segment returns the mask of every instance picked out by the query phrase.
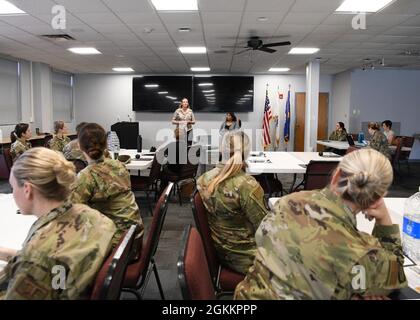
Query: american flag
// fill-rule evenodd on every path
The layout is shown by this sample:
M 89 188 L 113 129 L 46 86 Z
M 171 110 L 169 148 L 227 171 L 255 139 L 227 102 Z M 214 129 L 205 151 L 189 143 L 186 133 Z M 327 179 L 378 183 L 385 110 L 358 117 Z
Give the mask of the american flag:
M 267 87 L 266 92 L 265 102 L 264 113 L 263 130 L 264 146 L 265 148 L 269 146 L 271 144 L 270 131 L 270 121 L 272 117 L 272 112 L 269 99 L 268 96 L 268 89 Z

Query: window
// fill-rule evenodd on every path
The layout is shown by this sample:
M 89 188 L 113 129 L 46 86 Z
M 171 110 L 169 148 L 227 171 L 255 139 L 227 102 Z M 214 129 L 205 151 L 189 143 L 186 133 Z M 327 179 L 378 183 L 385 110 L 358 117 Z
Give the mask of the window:
M 0 59 L 0 125 L 9 125 L 19 123 L 20 113 L 19 81 L 20 75 L 20 67 L 18 62 L 16 61 L 4 59 Z
M 73 75 L 61 72 L 53 71 L 52 74 L 52 86 L 53 108 L 53 121 L 62 120 L 65 122 L 72 122 L 73 106 Z

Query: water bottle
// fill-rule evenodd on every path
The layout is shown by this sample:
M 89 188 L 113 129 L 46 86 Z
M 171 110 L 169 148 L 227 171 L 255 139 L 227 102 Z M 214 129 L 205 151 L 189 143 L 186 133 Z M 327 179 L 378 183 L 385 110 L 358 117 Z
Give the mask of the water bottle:
M 363 143 L 364 139 L 365 141 L 364 132 L 362 131 L 360 131 L 358 135 L 358 143 Z
M 403 246 L 403 250 L 406 256 L 407 256 L 417 264 L 420 264 L 420 187 L 418 192 L 406 200 L 405 204 L 405 208 L 403 222 L 403 237 L 402 242 Z

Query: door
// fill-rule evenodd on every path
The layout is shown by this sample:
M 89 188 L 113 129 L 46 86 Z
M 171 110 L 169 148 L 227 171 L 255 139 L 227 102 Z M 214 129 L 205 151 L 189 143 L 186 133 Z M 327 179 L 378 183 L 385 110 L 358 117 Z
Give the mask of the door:
M 296 93 L 296 115 L 295 128 L 294 151 L 304 151 L 305 122 L 305 115 L 306 93 Z M 318 122 L 317 139 L 320 140 L 328 138 L 328 126 L 329 104 L 329 93 L 320 93 L 319 96 Z M 323 147 L 319 146 L 317 150 L 319 151 L 323 151 Z

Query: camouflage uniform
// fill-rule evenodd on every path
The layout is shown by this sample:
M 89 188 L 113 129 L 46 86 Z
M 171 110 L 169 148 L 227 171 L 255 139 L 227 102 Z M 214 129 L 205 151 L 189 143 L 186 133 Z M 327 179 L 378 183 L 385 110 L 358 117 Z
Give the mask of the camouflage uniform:
M 208 213 L 208 217 L 211 234 L 217 254 L 222 264 L 238 272 L 245 274 L 253 262 L 256 250 L 255 237 L 255 233 L 261 221 L 267 213 L 263 198 L 264 192 L 260 185 L 253 177 L 248 175 L 243 171 L 228 179 L 220 183 L 212 195 L 208 194 L 207 187 L 209 184 L 219 173 L 224 165 L 219 165 L 214 169 L 207 172 L 198 179 L 197 183 L 197 187 Z
M 388 141 L 386 137 L 383 133 L 379 131 L 375 131 L 375 132 L 369 144 L 369 147 L 378 151 L 385 155 L 385 156 L 389 158 L 391 157 L 390 152 L 389 145 Z
M 79 160 L 83 161 L 87 163 L 87 161 L 84 155 L 79 146 L 78 141 L 77 139 L 71 141 L 63 148 L 63 152 L 64 156 L 67 160 Z
M 93 161 L 84 169 L 79 174 L 71 195 L 71 200 L 75 203 L 81 203 L 86 204 L 102 213 L 114 221 L 117 228 L 117 232 L 113 241 L 113 246 L 117 245 L 122 235 L 130 226 L 134 224 L 138 225 L 137 241 L 141 241 L 144 229 L 139 209 L 135 200 L 134 194 L 131 190 L 131 185 L 129 173 L 123 164 L 119 161 L 106 158 L 102 158 L 96 161 Z
M 335 193 L 327 189 L 295 193 L 282 198 L 276 203 L 273 211 L 262 222 L 256 234 L 257 252 L 254 264 L 245 279 L 236 287 L 235 299 L 350 299 L 353 295 L 387 295 L 394 289 L 406 287 L 407 284 L 403 269 L 403 255 L 398 225 L 386 226 L 375 225 L 372 235 L 358 231 L 356 227 L 356 217 Z M 362 266 L 365 271 L 365 288 L 358 289 L 361 283 L 355 278 L 359 273 Z
M 20 300 L 25 299 L 35 300 L 52 299 L 85 299 L 89 297 L 95 277 L 111 249 L 111 241 L 116 229 L 112 221 L 98 212 L 84 205 L 74 205 L 68 201 L 61 206 L 53 210 L 36 221 L 31 228 L 20 252 L 10 260 L 4 271 L 4 279 L 0 279 L 0 286 L 8 283 L 7 290 L 0 293 L 0 299 Z M 63 284 L 58 279 L 58 273 L 55 266 L 62 266 L 64 271 Z M 54 289 L 54 284 L 63 285 L 61 289 Z
M 54 137 L 49 141 L 49 145 L 50 149 L 57 151 L 63 152 L 64 147 L 71 141 L 69 137 L 64 136 L 61 138 L 56 135 L 54 135 Z
M 17 138 L 15 142 L 13 143 L 12 143 L 10 151 L 11 153 L 13 163 L 14 162 L 19 158 L 19 156 L 32 147 L 31 143 L 27 141 L 22 138 Z
M 347 135 L 346 131 L 342 130 L 336 130 L 332 132 L 329 137 L 329 140 L 338 141 L 347 141 Z

